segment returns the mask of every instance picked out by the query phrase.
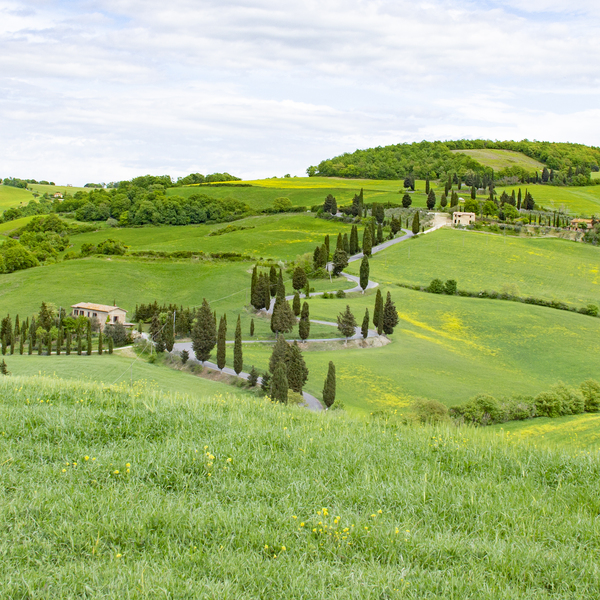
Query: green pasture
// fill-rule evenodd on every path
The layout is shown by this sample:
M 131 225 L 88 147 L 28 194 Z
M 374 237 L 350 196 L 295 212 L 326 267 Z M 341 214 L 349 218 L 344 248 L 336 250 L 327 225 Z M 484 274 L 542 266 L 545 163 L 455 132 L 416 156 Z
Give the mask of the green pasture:
M 600 172 L 592 172 L 591 174 L 591 178 L 594 179 L 600 179 Z
M 540 171 L 544 169 L 544 164 L 520 152 L 498 149 L 468 149 L 464 150 L 453 150 L 450 152 L 464 154 L 470 156 L 484 166 L 492 168 L 496 171 L 509 167 L 517 166 L 532 171 Z
M 600 351 L 600 319 L 572 313 L 510 302 L 434 295 L 398 288 L 384 286 L 382 292 L 391 291 L 401 320 L 388 345 L 380 348 L 345 348 L 343 342 L 312 345 L 305 356 L 310 373 L 306 390 L 320 397 L 329 360 L 336 365 L 338 395 L 352 412 L 367 412 L 377 410 L 405 410 L 414 399 L 419 397 L 434 398 L 449 406 L 462 403 L 479 393 L 488 393 L 498 397 L 516 394 L 537 394 L 559 380 L 575 385 L 588 378 L 600 378 L 597 356 Z M 360 325 L 366 307 L 372 317 L 375 295 L 371 293 L 344 300 L 310 300 L 311 318 L 334 321 L 348 303 Z M 268 365 L 269 347 L 244 346 L 244 362 L 263 369 Z
M 134 357 L 122 355 L 122 351 L 116 350 L 112 355 L 105 353 L 101 357 L 96 354 L 79 356 L 75 352 L 68 356 L 64 355 L 8 355 L 2 357 L 6 362 L 9 370 L 13 376 L 31 376 L 48 377 L 63 380 L 77 380 L 83 382 L 94 382 L 106 385 L 128 386 L 133 385 L 136 390 L 156 390 L 168 393 L 190 394 L 199 396 L 231 392 L 232 388 L 226 384 L 213 381 L 157 364 L 148 363 L 144 355 L 138 360 Z
M 34 200 L 34 196 L 30 191 L 20 188 L 0 184 L 0 210 L 4 211 L 6 209 L 19 206 L 21 204 L 27 204 L 29 201 Z
M 567 212 L 573 216 L 578 215 L 600 215 L 600 186 L 568 187 L 564 187 L 545 185 L 530 185 L 520 184 L 515 186 L 501 187 L 496 188 L 496 192 L 500 194 L 505 190 L 509 195 L 514 188 L 516 194 L 521 187 L 523 194 L 527 188 L 531 193 L 538 207 L 542 207 L 548 210 L 555 211 L 561 210 Z
M 600 249 L 593 246 L 555 238 L 522 238 L 444 228 L 438 231 L 395 245 L 370 258 L 370 279 L 389 285 L 398 283 L 427 286 L 434 277 L 442 280 L 455 279 L 459 289 L 475 292 L 485 290 L 509 293 L 520 296 L 532 296 L 550 300 L 556 299 L 580 307 L 592 302 L 600 307 Z M 347 271 L 354 274 L 359 274 L 360 261 L 349 264 Z
M 600 414 L 593 413 L 554 418 L 538 418 L 522 421 L 514 421 L 493 426 L 491 430 L 511 441 L 528 442 L 538 447 L 551 448 L 567 448 L 571 451 L 591 453 L 596 453 L 600 448 Z
M 234 222 L 209 225 L 172 226 L 129 228 L 104 228 L 95 232 L 73 236 L 71 250 L 78 252 L 84 243 L 91 243 L 95 245 L 108 238 L 117 239 L 129 246 L 132 252 L 146 250 L 171 252 L 183 250 L 210 253 L 235 252 L 251 256 L 256 259 L 265 258 L 280 260 L 294 260 L 300 255 L 313 252 L 316 246 L 322 244 L 326 235 L 330 235 L 334 249 L 338 233 L 350 235 L 351 228 L 349 224 L 319 219 L 314 215 L 292 214 L 277 214 L 273 215 L 252 217 Z M 228 226 L 252 228 L 213 236 L 208 235 L 212 232 L 224 229 Z
M 7 598 L 199 598 L 214 599 L 287 598 L 353 600 L 448 598 L 491 600 L 597 598 L 600 594 L 598 517 L 599 475 L 598 460 L 511 443 L 493 432 L 451 428 L 404 427 L 395 418 L 356 419 L 336 411 L 318 414 L 246 396 L 219 394 L 178 397 L 140 390 L 108 390 L 98 385 L 39 378 L 2 377 L 0 383 L 0 521 L 4 525 L 0 543 L 0 596 Z
M 87 193 L 92 189 L 90 188 L 79 187 L 75 186 L 59 185 L 50 186 L 52 185 L 29 184 L 29 188 L 34 191 L 39 193 L 41 195 L 46 193 L 50 196 L 56 193 L 60 193 L 64 195 L 68 194 L 72 195 L 77 192 L 80 191 Z
M 0 223 L 0 234 L 4 235 L 8 235 L 15 230 L 25 225 L 31 221 L 35 217 L 31 216 L 27 216 L 4 223 Z

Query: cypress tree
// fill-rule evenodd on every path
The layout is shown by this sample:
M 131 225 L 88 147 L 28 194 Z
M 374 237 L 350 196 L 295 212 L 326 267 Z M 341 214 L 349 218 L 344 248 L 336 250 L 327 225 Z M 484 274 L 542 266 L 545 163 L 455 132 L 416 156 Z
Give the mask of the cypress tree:
M 336 375 L 334 363 L 330 360 L 328 368 L 328 372 L 324 383 L 323 394 L 323 401 L 326 407 L 329 408 L 334 404 L 336 395 Z
M 261 389 L 262 391 L 265 395 L 270 394 L 270 381 L 271 377 L 270 373 L 267 371 L 262 375 L 261 380 Z
M 440 205 L 443 209 L 444 208 L 447 206 L 447 199 L 446 194 L 442 194 L 440 201 Z
M 302 267 L 298 266 L 294 270 L 292 278 L 292 285 L 295 290 L 300 290 L 306 287 L 308 281 L 306 273 Z
M 519 210 L 521 209 L 522 201 L 522 193 L 521 188 L 519 188 L 518 193 L 517 205 L 517 209 Z
M 475 186 L 473 185 L 471 188 L 471 199 L 476 199 L 477 195 L 477 190 Z
M 235 333 L 234 350 L 234 371 L 239 375 L 243 368 L 243 358 L 242 341 L 241 322 L 241 318 L 239 314 L 238 317 Z
M 159 318 L 158 313 L 154 313 L 152 317 L 150 328 L 150 336 L 153 342 L 158 341 L 158 337 L 161 327 L 160 319 Z
M 308 377 L 309 372 L 307 368 L 300 349 L 296 341 L 287 349 L 286 360 L 288 385 L 294 392 L 301 393 Z
M 367 225 L 364 231 L 363 238 L 363 254 L 370 257 L 372 249 L 372 241 L 371 228 Z
M 332 272 L 334 276 L 338 276 L 348 264 L 348 257 L 345 251 L 337 249 L 336 250 L 333 256 L 332 265 Z
M 425 187 L 425 194 L 429 194 L 430 190 L 430 181 L 429 177 L 426 178 Z
M 370 267 L 368 257 L 364 256 L 361 262 L 360 271 L 360 286 L 364 292 L 368 285 L 370 271 Z
M 297 317 L 300 315 L 301 309 L 301 303 L 300 296 L 298 291 L 296 291 L 294 295 L 293 302 L 292 306 L 294 315 Z
M 383 311 L 383 301 L 381 291 L 379 287 L 378 287 L 376 295 L 374 310 L 373 317 L 373 325 L 377 328 L 379 324 L 380 320 L 380 316 Z
M 278 280 L 276 297 L 271 318 L 271 329 L 274 333 L 278 333 L 282 332 L 287 333 L 291 331 L 296 323 L 296 319 L 292 310 L 288 302 L 285 298 L 285 288 L 281 271 L 280 271 Z
M 276 295 L 277 290 L 278 280 L 277 271 L 274 265 L 271 265 L 269 272 L 269 282 L 270 296 L 273 297 Z M 280 273 L 281 275 L 281 270 Z
M 32 355 L 33 353 L 33 348 L 34 346 L 31 334 L 30 334 L 28 338 L 28 355 Z
M 226 337 L 227 327 L 226 318 L 224 314 L 220 320 L 217 337 L 217 354 L 216 359 L 218 368 L 221 370 L 225 367 L 226 363 Z
M 344 250 L 343 243 L 343 238 L 341 232 L 339 232 L 338 235 L 336 243 L 336 250 Z
M 175 340 L 174 339 L 174 325 L 173 321 L 174 317 L 172 312 L 168 312 L 167 319 L 163 331 L 163 338 L 167 351 L 170 352 L 173 350 Z
M 33 343 L 35 346 L 37 339 L 37 326 L 36 322 L 35 317 L 32 317 L 32 319 L 29 331 L 32 338 Z
M 270 280 L 268 275 L 265 273 L 262 277 L 262 281 L 263 281 L 262 285 L 263 297 L 263 305 L 266 311 L 269 311 L 271 306 Z
M 19 354 L 22 355 L 24 354 L 24 337 L 22 334 L 19 339 Z
M 381 311 L 378 316 L 377 332 L 379 336 L 381 336 L 383 332 L 383 321 L 384 313 L 382 308 Z
M 419 211 L 417 211 L 414 216 L 412 224 L 412 231 L 415 235 L 419 232 L 420 228 L 420 226 Z
M 380 222 L 377 227 L 377 234 L 376 236 L 377 244 L 379 244 L 383 243 L 384 239 L 383 238 L 383 230 L 382 225 Z
M 251 305 L 258 310 L 261 308 L 260 304 L 262 299 L 258 294 L 257 288 L 258 286 L 258 277 L 257 266 L 255 265 L 252 272 L 251 284 L 250 299 Z
M 327 246 L 323 244 L 320 249 L 320 253 L 319 266 L 321 267 L 325 267 L 329 259 L 329 252 Z
M 428 209 L 431 210 L 435 207 L 436 201 L 436 196 L 434 191 L 430 189 L 430 191 L 427 198 L 426 204 Z
M 365 313 L 362 324 L 361 329 L 361 333 L 364 340 L 368 337 L 369 325 L 369 314 L 368 307 L 365 311 Z
M 16 339 L 14 333 L 14 332 L 11 327 L 10 336 L 10 354 L 13 355 L 14 355 L 14 351 Z
M 253 317 L 251 320 L 250 329 L 250 336 L 253 337 L 255 332 L 255 325 Z
M 113 353 L 114 346 L 114 342 L 113 338 L 109 336 L 108 339 L 108 353 L 111 354 Z
M 280 363 L 284 363 L 287 351 L 288 345 L 285 339 L 282 335 L 278 335 L 276 342 L 273 347 L 272 353 L 269 362 L 269 371 L 274 374 L 276 366 Z
M 387 293 L 386 302 L 383 311 L 383 330 L 387 335 L 392 334 L 394 329 L 398 323 L 398 316 L 396 308 L 394 302 L 392 301 L 390 292 Z
M 6 355 L 7 348 L 6 339 L 6 334 L 2 336 L 1 340 L 1 344 L 2 354 L 5 355 Z
M 360 248 L 359 249 L 358 230 L 357 225 L 353 225 L 351 230 L 350 241 L 350 254 L 353 255 L 359 252 Z
M 7 365 L 4 359 L 3 359 L 1 364 L 0 365 L 0 373 L 3 375 L 10 375 L 10 373 L 8 370 Z
M 66 355 L 70 355 L 71 353 L 71 341 L 72 335 L 71 337 L 71 332 L 67 330 L 66 333 L 66 346 L 65 351 Z
M 271 397 L 273 401 L 279 402 L 287 404 L 288 398 L 288 382 L 285 365 L 283 362 L 279 362 L 276 367 L 273 376 L 270 387 Z
M 347 305 L 345 311 L 339 314 L 337 318 L 337 323 L 338 329 L 343 336 L 347 339 L 355 334 L 356 322 L 355 318 L 350 309 L 349 305 Z
M 210 354 L 216 343 L 216 328 L 214 319 L 208 302 L 203 298 L 203 302 L 198 312 L 197 318 L 191 334 L 192 340 L 192 347 L 197 359 L 203 363 L 210 358 Z
M 330 251 L 330 237 L 329 235 L 330 234 L 326 235 L 324 240 L 324 244 L 326 248 L 327 256 L 327 260 L 329 259 Z
M 58 330 L 57 340 L 56 349 L 57 355 L 60 355 L 62 350 L 63 338 L 63 331 L 62 327 L 59 327 Z
M 350 247 L 349 238 L 347 233 L 344 233 L 343 240 L 343 250 L 348 254 L 350 254 Z
M 303 340 L 308 339 L 310 332 L 310 326 L 309 307 L 308 302 L 305 301 L 302 306 L 301 314 L 299 324 L 299 337 Z
M 41 333 L 37 335 L 37 340 L 38 344 L 37 345 L 38 355 L 42 355 L 43 351 L 43 333 L 42 335 Z
M 87 347 L 86 352 L 89 357 L 92 353 L 92 333 L 91 320 L 88 319 L 87 326 Z
M 254 368 L 256 367 L 252 366 L 250 372 L 249 371 L 248 383 L 250 387 L 254 387 L 257 385 L 258 379 L 258 371 Z
M 103 351 L 103 337 L 102 330 L 100 330 L 98 336 L 98 355 L 102 355 Z M 58 341 L 57 343 L 57 349 L 58 347 Z M 58 350 L 57 353 L 59 353 Z
M 52 351 L 53 339 L 51 330 L 46 333 L 46 335 L 47 355 L 51 355 Z

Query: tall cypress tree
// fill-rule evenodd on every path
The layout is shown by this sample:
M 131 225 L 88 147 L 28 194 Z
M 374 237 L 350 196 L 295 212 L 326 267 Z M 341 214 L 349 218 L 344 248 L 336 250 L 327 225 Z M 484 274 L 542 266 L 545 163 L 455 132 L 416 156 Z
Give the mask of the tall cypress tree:
M 517 209 L 519 210 L 521 209 L 522 201 L 522 193 L 521 188 L 519 188 L 518 193 L 517 205 Z
M 425 187 L 425 194 L 429 194 L 430 190 L 430 181 L 429 177 L 426 178 Z
M 72 338 L 71 331 L 67 329 L 66 334 L 66 344 L 65 351 L 66 355 L 70 355 L 71 353 L 71 344 Z
M 328 368 L 328 372 L 324 383 L 323 394 L 323 401 L 326 407 L 329 408 L 334 404 L 336 395 L 336 375 L 334 363 L 330 360 Z
M 348 254 L 350 254 L 350 249 L 349 238 L 347 233 L 344 233 L 343 240 L 343 250 Z
M 477 195 L 477 190 L 475 186 L 473 185 L 471 188 L 471 199 L 476 199 Z
M 349 249 L 349 254 L 352 255 L 356 254 L 359 250 L 358 237 L 358 233 L 357 226 L 353 225 L 351 229 L 350 239 L 349 244 L 350 244 Z
M 300 296 L 298 291 L 296 291 L 294 295 L 293 302 L 292 306 L 294 315 L 297 317 L 300 315 L 301 309 L 301 303 Z
M 234 358 L 233 362 L 234 366 L 234 371 L 239 375 L 243 368 L 243 358 L 242 341 L 241 318 L 239 314 L 238 317 L 235 333 L 234 350 Z
M 174 316 L 172 312 L 167 313 L 167 319 L 163 331 L 163 338 L 167 351 L 170 352 L 173 350 L 175 340 L 174 339 Z
M 250 336 L 253 337 L 255 333 L 255 325 L 253 317 L 251 320 L 250 329 Z
M 327 260 L 329 260 L 329 256 L 331 251 L 330 244 L 330 238 L 329 234 L 327 235 L 326 235 L 324 240 L 324 244 L 326 248 L 327 256 Z
M 273 347 L 272 353 L 269 362 L 269 368 L 270 372 L 274 374 L 277 364 L 285 362 L 288 345 L 283 335 L 278 335 L 277 339 Z
M 287 404 L 288 398 L 288 381 L 284 361 L 277 363 L 271 382 L 271 400 Z
M 420 230 L 420 226 L 419 211 L 417 210 L 414 216 L 412 224 L 412 230 L 413 234 L 417 234 Z
M 63 342 L 63 331 L 62 326 L 58 328 L 57 342 L 56 347 L 57 356 L 58 355 L 62 354 L 61 353 Z
M 251 286 L 250 299 L 251 305 L 258 310 L 261 308 L 260 304 L 263 298 L 258 295 L 257 286 L 258 288 L 258 273 L 257 266 L 255 265 L 252 272 Z
M 379 287 L 377 289 L 374 309 L 373 316 L 373 325 L 377 328 L 379 324 L 380 319 L 380 315 L 383 310 L 383 301 L 381 291 Z
M 16 340 L 14 333 L 14 329 L 13 331 L 11 326 L 10 331 L 10 355 L 14 355 L 15 346 Z
M 303 340 L 308 339 L 310 332 L 309 304 L 305 301 L 302 306 L 301 314 L 299 324 L 299 337 Z
M 336 250 L 344 250 L 343 243 L 343 238 L 341 232 L 339 232 L 338 235 L 336 243 Z
M 383 238 L 383 228 L 381 223 L 379 223 L 377 227 L 377 232 L 376 237 L 377 243 L 378 245 L 382 243 L 383 243 L 384 239 Z
M 364 292 L 368 285 L 369 280 L 370 268 L 368 257 L 364 256 L 362 259 L 360 269 L 360 286 Z
M 204 362 L 210 358 L 210 354 L 216 343 L 216 328 L 214 319 L 208 302 L 203 298 L 203 302 L 198 312 L 197 318 L 191 334 L 192 340 L 192 346 L 197 359 Z
M 364 340 L 368 337 L 369 325 L 369 314 L 368 307 L 365 311 L 365 313 L 362 324 L 361 329 L 361 333 Z
M 101 328 L 98 335 L 98 355 L 102 355 L 103 353 L 103 336 Z M 59 353 L 58 350 L 58 341 L 57 344 L 57 353 Z
M 306 273 L 302 267 L 298 266 L 294 270 L 292 278 L 292 285 L 295 290 L 300 290 L 305 288 L 308 280 L 306 274 Z
M 394 302 L 392 301 L 390 292 L 387 293 L 386 302 L 383 311 L 383 330 L 387 335 L 392 334 L 394 329 L 398 323 L 398 316 L 396 308 Z
M 226 317 L 224 314 L 220 319 L 217 337 L 217 355 L 216 359 L 218 368 L 221 370 L 225 367 L 226 363 L 226 336 L 227 328 Z
M 32 355 L 33 353 L 34 344 L 33 341 L 31 334 L 30 334 L 28 338 L 28 355 Z
M 278 283 L 278 277 L 276 267 L 272 264 L 269 271 L 269 284 L 270 294 L 272 298 L 276 295 Z
M 92 330 L 91 321 L 92 320 L 88 319 L 87 326 L 87 345 L 86 352 L 89 357 L 92 353 Z
M 307 368 L 300 349 L 296 341 L 290 346 L 288 346 L 286 357 L 286 362 L 288 385 L 294 392 L 301 393 L 308 377 L 309 372 Z
M 372 246 L 372 239 L 371 229 L 368 224 L 364 231 L 363 238 L 363 254 L 366 256 L 371 256 Z
M 108 350 L 109 354 L 111 354 L 113 353 L 114 345 L 114 341 L 112 337 L 108 337 Z
M 24 337 L 22 334 L 19 339 L 19 354 L 22 355 L 24 354 Z

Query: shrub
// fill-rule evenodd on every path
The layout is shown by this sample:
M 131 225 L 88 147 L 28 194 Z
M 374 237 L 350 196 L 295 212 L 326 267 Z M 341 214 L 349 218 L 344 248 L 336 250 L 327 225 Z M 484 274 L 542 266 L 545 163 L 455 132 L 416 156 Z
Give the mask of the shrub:
M 131 341 L 131 338 L 125 327 L 120 323 L 113 323 L 111 324 L 107 324 L 104 329 L 104 336 L 112 339 L 115 346 L 121 346 Z
M 413 414 L 416 421 L 424 424 L 441 423 L 449 420 L 449 412 L 447 407 L 437 400 L 433 399 L 418 398 L 412 403 L 411 408 Z
M 427 290 L 431 293 L 442 294 L 444 293 L 445 289 L 443 282 L 439 279 L 435 279 L 433 280 L 432 280 Z
M 501 421 L 502 412 L 500 403 L 491 395 L 481 394 L 474 398 L 465 405 L 463 415 L 466 422 L 470 422 L 479 425 L 487 425 Z
M 445 285 L 444 290 L 447 295 L 455 295 L 457 291 L 457 284 L 456 280 L 451 279 L 446 281 Z
M 599 312 L 599 309 L 597 305 L 592 304 L 588 304 L 586 308 L 586 313 L 591 316 L 597 317 Z
M 582 383 L 580 387 L 581 393 L 584 399 L 584 407 L 586 412 L 600 412 L 600 383 L 592 379 L 588 379 Z
M 550 387 L 550 392 L 560 399 L 561 405 L 561 412 L 563 415 L 576 414 L 580 414 L 584 412 L 585 406 L 585 402 L 583 396 L 578 392 L 580 391 L 568 387 L 562 381 Z
M 518 420 L 524 420 L 532 418 L 536 416 L 536 406 L 533 397 L 516 396 L 505 402 L 503 409 L 503 421 Z
M 559 417 L 562 413 L 562 403 L 560 398 L 550 391 L 538 394 L 535 398 L 536 414 L 541 417 L 545 416 L 548 417 Z
M 345 298 L 346 296 L 345 292 L 342 290 L 338 290 L 336 293 L 336 297 L 339 298 Z

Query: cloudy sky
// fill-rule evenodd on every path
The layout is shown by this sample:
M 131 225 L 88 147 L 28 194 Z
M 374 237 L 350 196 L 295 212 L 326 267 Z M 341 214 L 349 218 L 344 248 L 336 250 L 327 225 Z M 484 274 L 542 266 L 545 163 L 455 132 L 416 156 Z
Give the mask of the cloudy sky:
M 597 0 L 295 0 L 138 0 L 0 1 L 0 176 L 26 177 L 75 184 L 123 179 L 146 173 L 178 175 L 226 171 L 245 178 L 305 174 L 306 167 L 355 148 L 423 140 L 470 138 L 554 140 L 600 145 L 600 13 Z

